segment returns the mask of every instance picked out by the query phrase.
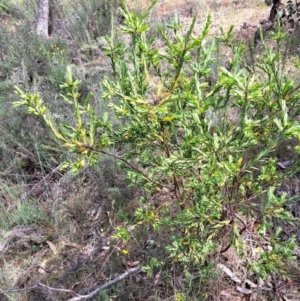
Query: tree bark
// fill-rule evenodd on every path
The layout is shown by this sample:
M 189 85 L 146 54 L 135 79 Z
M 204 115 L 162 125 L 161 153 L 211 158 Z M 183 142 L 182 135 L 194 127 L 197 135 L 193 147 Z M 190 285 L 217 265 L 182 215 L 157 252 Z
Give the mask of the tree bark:
M 37 34 L 43 36 L 48 37 L 48 33 L 49 17 L 49 0 L 39 0 L 38 14 L 37 23 Z

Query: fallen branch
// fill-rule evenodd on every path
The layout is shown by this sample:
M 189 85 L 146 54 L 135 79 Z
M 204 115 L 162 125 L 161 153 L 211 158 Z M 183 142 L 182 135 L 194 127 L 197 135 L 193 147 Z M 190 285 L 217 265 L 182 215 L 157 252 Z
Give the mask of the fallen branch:
M 76 294 L 73 290 L 63 289 L 51 287 L 48 286 L 39 282 L 36 284 L 40 287 L 42 287 L 52 291 L 65 292 L 73 293 Z
M 141 269 L 139 266 L 129 270 L 110 281 L 101 286 L 94 288 L 94 290 L 90 293 L 86 295 L 80 295 L 75 292 L 75 291 L 71 290 L 58 288 L 50 287 L 46 285 L 39 282 L 35 285 L 31 287 L 20 289 L 12 289 L 4 291 L 0 289 L 0 294 L 5 294 L 15 292 L 25 291 L 34 289 L 38 287 L 42 287 L 48 290 L 55 291 L 71 293 L 76 295 L 77 296 L 67 300 L 68 301 L 78 301 L 83 299 L 86 300 L 90 299 L 100 292 L 112 285 L 124 279 L 130 275 L 134 273 L 138 273 Z
M 120 275 L 114 279 L 108 282 L 101 286 L 94 288 L 94 290 L 90 293 L 86 295 L 81 295 L 76 293 L 75 291 L 66 289 L 56 288 L 48 286 L 39 282 L 34 286 L 33 287 L 17 290 L 19 289 L 14 289 L 6 291 L 1 291 L 0 289 L 0 293 L 18 292 L 19 291 L 33 289 L 39 286 L 44 288 L 48 290 L 55 291 L 71 293 L 76 295 L 77 296 L 67 300 L 68 301 L 78 301 L 83 299 L 86 300 L 90 299 L 100 292 L 112 285 L 124 279 L 130 275 L 138 272 L 141 270 L 139 266 L 134 268 L 133 268 Z
M 93 297 L 101 291 L 118 282 L 124 279 L 130 275 L 138 272 L 141 270 L 140 267 L 136 267 L 131 269 L 130 269 L 126 272 L 120 275 L 114 279 L 110 281 L 109 281 L 103 285 L 96 288 L 89 294 L 85 295 L 78 295 L 75 297 L 68 300 L 66 301 L 78 301 L 83 299 L 87 300 L 92 298 Z

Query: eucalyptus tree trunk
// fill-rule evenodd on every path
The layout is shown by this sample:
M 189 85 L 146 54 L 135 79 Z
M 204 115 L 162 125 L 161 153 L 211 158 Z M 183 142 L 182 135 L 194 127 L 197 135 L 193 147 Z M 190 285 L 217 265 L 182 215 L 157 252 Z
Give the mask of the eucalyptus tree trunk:
M 38 14 L 37 23 L 37 34 L 43 36 L 48 37 L 48 33 L 49 17 L 49 0 L 39 0 Z

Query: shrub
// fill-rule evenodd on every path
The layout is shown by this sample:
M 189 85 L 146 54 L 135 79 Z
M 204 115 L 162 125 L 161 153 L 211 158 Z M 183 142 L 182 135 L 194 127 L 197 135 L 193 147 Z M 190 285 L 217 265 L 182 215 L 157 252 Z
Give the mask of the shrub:
M 283 36 L 280 31 L 272 35 L 278 46 L 275 52 L 265 47 L 263 53 L 253 70 L 243 68 L 242 57 L 245 46 L 233 42 L 233 27 L 227 32 L 222 31 L 221 37 L 211 43 L 206 41 L 210 20 L 208 16 L 200 36 L 194 37 L 192 33 L 196 21 L 195 17 L 188 31 L 183 34 L 181 25 L 177 21 L 172 24 L 173 38 L 167 37 L 163 30 L 158 30 L 165 46 L 161 49 L 155 48 L 153 39 L 146 39 L 148 13 L 156 1 L 140 16 L 129 11 L 123 1 L 124 23 L 120 30 L 131 39 L 127 44 L 115 36 L 114 31 L 102 41 L 102 49 L 109 58 L 113 76 L 105 78 L 102 83 L 104 90 L 103 99 L 108 101 L 113 113 L 121 122 L 111 122 L 111 113 L 106 112 L 98 116 L 89 102 L 90 96 L 79 102 L 80 81 L 73 79 L 72 69 L 68 68 L 65 83 L 61 85 L 66 102 L 73 108 L 75 123 L 64 125 L 56 123 L 45 105 L 39 93 L 25 93 L 19 88 L 15 88 L 20 98 L 14 106 L 26 105 L 29 113 L 41 117 L 59 141 L 79 158 L 76 162 L 68 162 L 62 165 L 76 171 L 87 164 L 96 165 L 99 153 L 112 157 L 127 169 L 127 174 L 133 186 L 141 188 L 149 193 L 149 198 L 144 198 L 136 212 L 136 224 L 143 223 L 159 231 L 167 231 L 171 240 L 166 248 L 173 259 L 187 266 L 192 263 L 211 272 L 211 264 L 216 256 L 231 247 L 242 257 L 248 261 L 248 267 L 261 277 L 278 272 L 282 274 L 285 262 L 291 258 L 294 247 L 294 236 L 287 241 L 280 239 L 281 228 L 277 226 L 277 221 L 292 223 L 294 218 L 283 208 L 291 201 L 286 193 L 279 194 L 277 190 L 284 178 L 291 176 L 296 168 L 289 169 L 285 174 L 279 170 L 275 154 L 278 146 L 292 138 L 299 139 L 300 125 L 294 118 L 299 115 L 298 103 L 300 88 L 279 68 L 281 59 L 280 46 Z M 228 68 L 219 66 L 217 81 L 213 84 L 208 80 L 216 52 L 216 42 L 228 48 L 232 54 Z M 246 231 L 250 234 L 258 250 L 254 261 L 247 260 L 247 242 L 242 238 Z M 121 152 L 109 152 L 113 146 Z M 300 148 L 296 145 L 295 152 L 299 153 Z

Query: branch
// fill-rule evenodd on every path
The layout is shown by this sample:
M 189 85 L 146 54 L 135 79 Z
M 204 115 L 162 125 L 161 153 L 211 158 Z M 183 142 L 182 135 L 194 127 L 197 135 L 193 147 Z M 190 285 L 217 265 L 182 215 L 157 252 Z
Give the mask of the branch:
M 100 292 L 101 291 L 118 282 L 124 279 L 130 275 L 138 272 L 141 270 L 139 266 L 134 268 L 133 268 L 120 275 L 114 279 L 110 281 L 109 281 L 103 285 L 98 287 L 91 292 L 90 294 L 84 295 L 78 295 L 75 297 L 68 300 L 66 301 L 78 301 L 83 299 L 86 300 L 90 299 Z
M 39 286 L 45 288 L 52 291 L 67 292 L 72 293 L 77 295 L 79 294 L 76 294 L 73 290 L 63 289 L 51 287 L 48 286 L 39 282 L 38 281 L 37 286 Z
M 93 298 L 95 295 L 104 290 L 110 286 L 124 279 L 128 276 L 134 273 L 138 273 L 141 269 L 139 266 L 134 268 L 133 268 L 115 278 L 115 279 L 111 280 L 104 284 L 95 288 L 92 292 L 86 295 L 80 295 L 75 292 L 72 290 L 65 289 L 48 286 L 44 284 L 39 282 L 35 285 L 31 287 L 22 289 L 10 289 L 12 290 L 4 291 L 0 290 L 0 295 L 2 292 L 2 294 L 14 292 L 18 292 L 26 290 L 30 290 L 35 288 L 39 286 L 51 291 L 62 292 L 67 293 L 71 293 L 76 295 L 76 297 L 66 300 L 69 301 L 78 301 L 83 299 L 86 300 Z
M 37 183 L 27 192 L 22 196 L 22 199 L 24 199 L 30 196 L 30 195 L 41 183 L 46 182 L 47 178 L 48 178 L 54 174 L 54 173 L 59 172 L 59 170 L 60 166 L 58 166 L 55 168 L 45 176 Z
M 75 291 L 67 289 L 65 289 L 50 287 L 46 285 L 39 282 L 36 283 L 36 285 L 29 287 L 21 289 L 12 289 L 4 291 L 0 289 L 0 294 L 5 294 L 9 293 L 16 292 L 26 291 L 34 289 L 38 287 L 42 287 L 48 290 L 62 292 L 71 293 L 76 295 L 77 296 L 67 300 L 68 301 L 78 301 L 83 299 L 86 300 L 90 299 L 100 292 L 112 285 L 124 279 L 130 275 L 134 273 L 137 273 L 141 271 L 141 269 L 139 266 L 129 270 L 110 281 L 101 286 L 94 288 L 94 290 L 90 293 L 86 295 L 80 295 L 75 292 Z
M 109 156 L 117 160 L 119 160 L 126 164 L 127 165 L 132 169 L 134 170 L 146 179 L 147 181 L 152 183 L 163 188 L 168 188 L 166 189 L 171 190 L 171 188 L 166 185 L 164 185 L 148 177 L 147 175 L 137 168 L 132 164 L 123 158 L 114 154 L 106 152 L 106 151 L 95 149 L 94 148 L 87 145 L 83 145 L 83 146 L 85 149 L 93 151 L 97 153 L 101 153 L 105 155 Z

